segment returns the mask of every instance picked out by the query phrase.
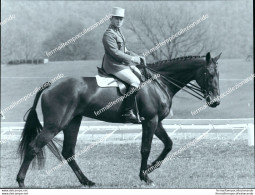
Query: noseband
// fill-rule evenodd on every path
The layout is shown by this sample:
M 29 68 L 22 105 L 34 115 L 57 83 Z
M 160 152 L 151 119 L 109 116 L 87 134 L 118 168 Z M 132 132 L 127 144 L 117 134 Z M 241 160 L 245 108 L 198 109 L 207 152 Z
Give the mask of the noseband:
M 204 95 L 204 99 L 207 99 L 209 97 L 210 93 L 208 91 L 208 87 L 209 89 L 207 79 L 208 79 L 207 72 L 206 64 L 205 63 L 204 74 L 204 85 L 202 86 L 204 86 L 202 90 L 201 90 Z M 217 62 L 212 58 L 211 57 L 212 62 L 216 65 L 219 63 Z

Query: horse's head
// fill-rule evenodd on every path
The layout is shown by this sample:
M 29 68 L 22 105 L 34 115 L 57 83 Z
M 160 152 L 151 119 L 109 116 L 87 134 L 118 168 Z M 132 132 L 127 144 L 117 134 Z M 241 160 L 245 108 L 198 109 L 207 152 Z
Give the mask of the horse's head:
M 221 55 L 221 53 L 217 56 L 215 58 L 211 58 L 210 52 L 208 52 L 206 56 L 206 62 L 205 67 L 200 70 L 202 71 L 199 71 L 199 75 L 196 76 L 196 81 L 201 88 L 204 94 L 204 96 L 208 105 L 211 107 L 215 107 L 219 105 L 220 104 L 220 100 L 219 77 L 219 72 L 217 66 L 218 63 L 217 62 Z

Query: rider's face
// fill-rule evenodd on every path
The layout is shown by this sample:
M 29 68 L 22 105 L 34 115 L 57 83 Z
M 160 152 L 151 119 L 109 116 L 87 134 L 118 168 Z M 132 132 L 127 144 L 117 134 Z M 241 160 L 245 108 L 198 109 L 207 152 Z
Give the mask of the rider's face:
M 111 24 L 118 28 L 120 28 L 122 26 L 124 19 L 125 18 L 121 17 L 113 16 L 111 19 Z

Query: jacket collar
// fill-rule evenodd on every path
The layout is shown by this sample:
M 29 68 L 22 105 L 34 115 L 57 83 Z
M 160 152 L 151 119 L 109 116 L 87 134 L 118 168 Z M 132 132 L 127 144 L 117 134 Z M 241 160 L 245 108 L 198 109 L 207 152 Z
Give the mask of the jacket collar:
M 113 29 L 117 34 L 118 31 L 123 40 L 125 43 L 125 38 L 120 29 L 120 28 L 115 27 L 114 25 L 110 24 L 109 27 L 109 29 Z
M 120 28 L 115 27 L 114 25 L 110 24 L 109 27 L 110 28 L 114 30 L 115 32 L 120 31 Z

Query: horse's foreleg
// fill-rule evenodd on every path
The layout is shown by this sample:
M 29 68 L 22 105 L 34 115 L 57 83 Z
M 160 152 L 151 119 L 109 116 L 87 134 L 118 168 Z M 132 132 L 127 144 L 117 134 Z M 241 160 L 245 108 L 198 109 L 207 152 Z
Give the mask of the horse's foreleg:
M 155 117 L 148 121 L 143 121 L 142 125 L 143 129 L 142 135 L 142 139 L 141 154 L 142 158 L 141 163 L 140 173 L 139 175 L 141 180 L 144 180 L 147 184 L 151 184 L 152 182 L 148 176 L 147 172 L 146 174 L 147 167 L 147 163 L 151 148 L 151 146 L 153 135 L 158 125 L 158 116 L 155 116 Z
M 64 141 L 62 153 L 63 156 L 67 161 L 69 165 L 72 169 L 82 185 L 92 186 L 96 184 L 95 183 L 89 180 L 83 173 L 76 162 L 74 156 L 75 158 L 75 148 L 80 125 L 81 124 L 82 116 L 76 116 L 63 131 L 64 133 Z
M 158 127 L 155 132 L 155 134 L 164 144 L 164 148 L 162 152 L 159 156 L 148 168 L 146 172 L 149 173 L 156 169 L 160 167 L 163 161 L 169 152 L 171 151 L 173 143 L 169 136 L 168 135 L 163 127 L 161 122 L 159 122 Z

